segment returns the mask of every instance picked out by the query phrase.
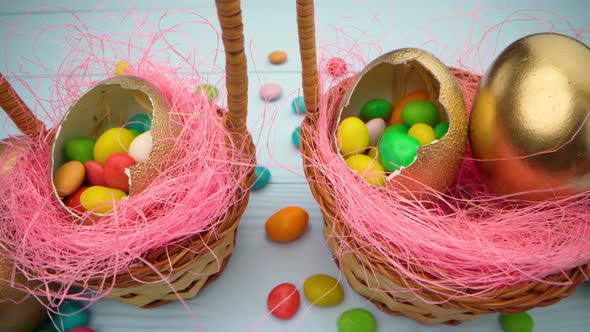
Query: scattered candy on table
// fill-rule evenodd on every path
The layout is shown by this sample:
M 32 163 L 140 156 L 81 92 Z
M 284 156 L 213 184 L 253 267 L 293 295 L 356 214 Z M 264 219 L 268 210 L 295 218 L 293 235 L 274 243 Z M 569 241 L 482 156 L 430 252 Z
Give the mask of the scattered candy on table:
M 260 89 L 260 96 L 263 100 L 268 101 L 274 101 L 281 97 L 282 93 L 282 89 L 281 86 L 275 83 L 268 83 L 263 85 Z
M 300 138 L 301 126 L 298 126 L 293 132 L 291 137 L 293 145 L 298 149 L 300 148 L 300 143 L 301 139 Z
M 70 331 L 77 327 L 82 327 L 88 325 L 89 318 L 89 313 L 80 302 L 74 301 L 68 301 L 59 307 L 59 314 L 53 314 L 51 315 L 55 325 L 60 331 Z
M 330 75 L 334 77 L 339 77 L 347 73 L 347 65 L 345 61 L 341 58 L 337 57 L 331 57 L 327 62 L 327 70 L 329 74 Z
M 303 96 L 298 96 L 294 98 L 292 102 L 292 107 L 293 111 L 297 114 L 302 114 L 306 112 L 305 104 Z
M 269 62 L 273 64 L 281 64 L 287 61 L 287 53 L 283 51 L 279 50 L 277 50 L 270 53 L 269 52 L 268 58 Z
M 297 312 L 300 306 L 300 295 L 298 289 L 293 284 L 287 283 L 282 283 L 271 290 L 267 298 L 267 306 L 269 311 L 276 317 L 283 320 L 287 320 L 293 317 Z
M 307 228 L 309 220 L 309 215 L 304 209 L 294 206 L 289 206 L 279 210 L 275 213 L 266 221 L 265 228 L 266 233 L 269 239 L 275 242 L 288 242 L 296 240 L 304 233 Z
M 209 100 L 211 101 L 216 99 L 219 93 L 218 88 L 212 85 L 207 84 L 203 84 L 203 85 L 198 86 L 195 92 L 197 95 L 206 94 Z
M 500 317 L 501 324 L 504 332 L 533 332 L 534 324 L 533 320 L 528 313 L 524 312 L 523 313 L 513 314 L 501 314 Z
M 376 321 L 374 317 L 371 313 L 366 310 L 362 309 L 352 309 L 346 311 L 342 313 L 337 322 L 338 332 L 376 332 Z
M 254 182 L 251 189 L 253 190 L 257 190 L 265 186 L 269 183 L 271 177 L 271 173 L 269 169 L 265 167 L 261 166 L 256 166 L 254 172 L 255 172 L 254 177 Z
M 334 278 L 330 276 L 322 274 L 311 275 L 304 283 L 304 287 L 303 288 L 306 299 L 313 305 L 324 307 L 329 306 L 334 306 L 342 302 L 343 296 L 343 289 L 339 282 Z

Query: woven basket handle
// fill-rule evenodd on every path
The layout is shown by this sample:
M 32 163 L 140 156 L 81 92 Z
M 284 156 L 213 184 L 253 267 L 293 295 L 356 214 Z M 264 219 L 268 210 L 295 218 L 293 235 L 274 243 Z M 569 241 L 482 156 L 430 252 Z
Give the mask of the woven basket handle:
M 38 119 L 35 116 L 18 95 L 10 84 L 0 72 L 0 107 L 4 110 L 14 123 L 19 130 L 26 135 L 34 139 L 38 138 L 40 135 L 44 135 L 46 131 L 45 125 Z
M 313 113 L 317 111 L 317 94 L 318 78 L 316 54 L 315 35 L 314 0 L 297 0 L 297 21 L 299 41 L 300 53 L 302 65 L 302 76 L 303 94 L 307 113 Z
M 247 116 L 248 90 L 247 67 L 246 59 L 244 49 L 244 44 L 243 27 L 240 0 L 216 0 L 217 14 L 220 22 L 222 33 L 222 37 L 226 58 L 226 87 L 228 95 L 228 104 L 227 125 L 229 130 L 239 135 L 247 135 L 247 130 L 246 124 Z

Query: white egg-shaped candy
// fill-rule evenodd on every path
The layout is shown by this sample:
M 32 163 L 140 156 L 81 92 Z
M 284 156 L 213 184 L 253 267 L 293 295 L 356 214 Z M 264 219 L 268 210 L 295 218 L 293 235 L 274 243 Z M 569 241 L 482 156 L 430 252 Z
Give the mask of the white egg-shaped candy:
M 149 159 L 149 156 L 152 150 L 152 138 L 151 131 L 146 131 L 135 138 L 130 145 L 128 153 L 137 163 L 143 162 Z
M 369 146 L 376 146 L 384 131 L 386 127 L 386 124 L 384 120 L 380 118 L 374 118 L 366 123 L 366 126 L 369 132 L 370 139 L 369 142 Z

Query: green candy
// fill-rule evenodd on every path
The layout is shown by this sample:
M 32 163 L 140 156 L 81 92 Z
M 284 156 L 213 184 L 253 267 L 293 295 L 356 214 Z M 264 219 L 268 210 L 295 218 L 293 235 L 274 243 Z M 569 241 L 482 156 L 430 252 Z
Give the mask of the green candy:
M 129 129 L 129 130 L 133 135 L 135 137 L 139 136 L 141 133 L 138 131 L 133 129 Z
M 414 160 L 416 158 L 417 150 L 420 145 L 418 140 L 405 134 L 394 131 L 386 131 L 381 138 L 378 144 L 378 150 L 381 163 L 385 170 L 389 172 L 392 172 L 400 168 L 409 166 Z
M 438 121 L 439 117 L 438 110 L 436 104 L 431 101 L 427 100 L 415 100 L 405 105 L 402 110 L 402 119 L 405 124 L 410 127 L 417 123 L 423 123 L 428 125 L 434 127 Z
M 513 314 L 504 314 L 500 315 L 500 319 L 502 327 L 504 332 L 533 332 L 534 323 L 533 320 L 528 313 L 524 312 L 523 313 Z
M 397 133 L 407 134 L 409 129 L 406 125 L 402 124 L 395 124 L 390 126 L 385 129 L 385 132 L 390 131 L 399 132 Z
M 83 326 L 87 326 L 89 319 L 89 312 L 85 310 L 83 304 L 75 301 L 65 302 L 65 303 L 59 307 L 60 314 L 51 314 L 52 318 L 56 326 L 65 331 L 68 331 L 76 327 Z
M 373 315 L 369 312 L 363 309 L 353 309 L 343 312 L 337 322 L 338 332 L 376 332 L 376 321 Z
M 87 161 L 94 159 L 93 153 L 96 140 L 86 137 L 78 137 L 66 141 L 64 150 L 67 158 L 70 161 L 76 160 L 84 163 Z
M 202 94 L 204 93 L 208 95 L 208 99 L 210 100 L 214 100 L 218 95 L 218 90 L 215 86 L 207 84 L 203 84 L 205 85 L 198 86 L 196 90 L 197 95 L 198 94 Z
M 380 118 L 386 121 L 388 121 L 393 109 L 393 107 L 391 103 L 384 99 L 373 99 L 364 104 L 360 111 L 359 118 L 365 122 L 375 118 Z
M 152 124 L 152 120 L 149 118 L 147 114 L 139 113 L 138 113 L 129 118 L 127 124 L 123 127 L 129 130 L 134 130 L 140 133 L 142 133 L 148 130 L 150 130 Z
M 446 122 L 440 122 L 433 128 L 434 130 L 435 135 L 437 139 L 441 139 L 448 131 L 449 127 L 449 124 Z

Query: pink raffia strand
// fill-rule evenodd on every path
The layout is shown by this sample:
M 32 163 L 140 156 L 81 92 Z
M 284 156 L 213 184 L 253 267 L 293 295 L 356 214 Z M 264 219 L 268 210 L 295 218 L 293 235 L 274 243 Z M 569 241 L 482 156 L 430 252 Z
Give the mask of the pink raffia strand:
M 491 192 L 483 182 L 468 148 L 456 183 L 445 193 L 428 191 L 434 201 L 422 201 L 386 188 L 373 188 L 348 168 L 335 147 L 335 136 L 338 98 L 331 106 L 327 101 L 340 89 L 347 89 L 348 79 L 331 75 L 330 59 L 336 54 L 353 67 L 347 74 L 350 78 L 372 59 L 363 55 L 373 50 L 382 55 L 378 45 L 372 44 L 369 37 L 360 42 L 340 28 L 335 41 L 330 39 L 328 46 L 319 46 L 319 112 L 309 125 L 305 122 L 301 131 L 308 131 L 314 143 L 300 142 L 308 145 L 311 152 L 305 157 L 309 167 L 317 168 L 324 178 L 317 183 L 328 190 L 336 205 L 336 217 L 348 230 L 340 240 L 337 256 L 358 248 L 369 251 L 383 257 L 382 265 L 398 271 L 407 278 L 428 289 L 444 289 L 447 299 L 450 293 L 457 297 L 477 297 L 489 291 L 516 284 L 538 281 L 551 274 L 563 272 L 590 262 L 590 190 L 568 198 L 542 202 L 517 202 L 509 196 L 499 196 Z M 477 78 L 467 76 L 458 79 L 469 111 L 478 86 Z M 483 55 L 477 45 L 469 45 L 468 50 L 457 60 L 459 67 L 471 57 L 477 62 Z M 517 13 L 513 13 L 509 18 L 485 32 L 483 39 L 476 43 L 482 47 L 490 47 L 491 42 L 485 38 L 492 36 Z M 518 13 L 530 19 L 539 12 Z M 579 32 L 573 31 L 569 34 L 584 40 Z M 411 266 L 420 266 L 423 270 L 418 272 Z M 419 296 L 418 290 L 410 290 Z
M 86 90 L 104 79 L 114 75 L 116 65 L 121 59 L 129 63 L 125 74 L 141 77 L 153 84 L 173 106 L 170 111 L 183 128 L 175 140 L 167 165 L 145 191 L 122 201 L 116 206 L 111 216 L 104 217 L 95 225 L 83 225 L 73 221 L 53 196 L 49 175 L 50 141 L 44 139 L 34 140 L 21 136 L 16 136 L 1 144 L 10 152 L 0 155 L 0 250 L 31 283 L 13 286 L 35 295 L 49 298 L 51 304 L 56 306 L 65 299 L 80 299 L 91 296 L 94 300 L 108 294 L 113 285 L 107 282 L 97 289 L 90 289 L 87 285 L 89 281 L 106 280 L 113 275 L 142 263 L 141 259 L 148 251 L 181 241 L 196 234 L 215 228 L 223 220 L 228 207 L 241 203 L 247 190 L 242 183 L 248 168 L 243 166 L 253 164 L 253 160 L 234 148 L 220 116 L 225 112 L 206 96 L 194 94 L 197 87 L 206 83 L 197 69 L 198 62 L 194 54 L 182 56 L 166 38 L 166 33 L 179 33 L 181 24 L 210 24 L 194 13 L 194 21 L 178 22 L 168 30 L 160 30 L 155 33 L 140 33 L 140 24 L 137 31 L 116 36 L 91 34 L 73 14 L 75 30 L 65 38 L 74 38 L 78 43 L 68 44 L 68 53 L 62 64 L 51 77 L 52 96 L 49 101 L 36 99 L 35 108 L 52 127 L 56 126 L 66 110 Z M 9 172 L 1 171 L 4 167 L 13 164 Z M 52 71 L 40 63 L 38 67 L 45 71 Z M 183 36 L 188 44 L 191 36 Z M 221 68 L 206 67 L 217 72 Z M 43 107 L 44 102 L 50 103 L 50 107 Z M 18 83 L 27 84 L 23 81 L 13 78 Z M 222 88 L 219 82 L 212 84 Z

